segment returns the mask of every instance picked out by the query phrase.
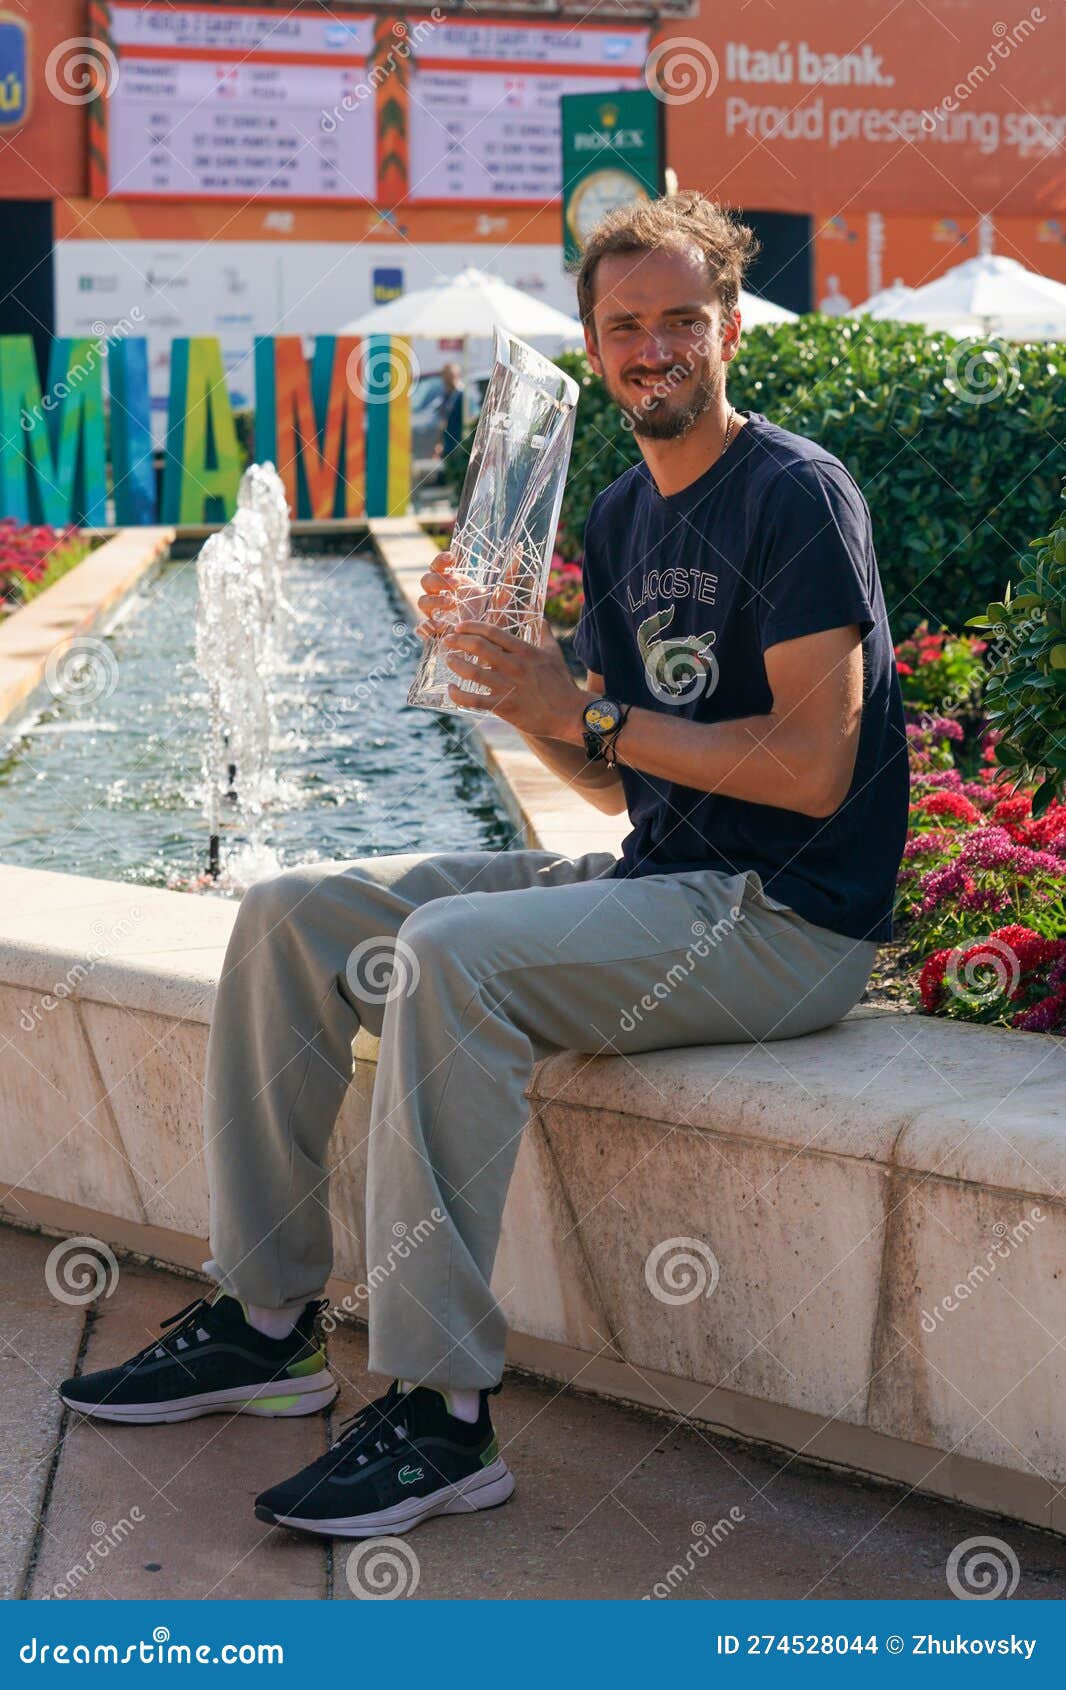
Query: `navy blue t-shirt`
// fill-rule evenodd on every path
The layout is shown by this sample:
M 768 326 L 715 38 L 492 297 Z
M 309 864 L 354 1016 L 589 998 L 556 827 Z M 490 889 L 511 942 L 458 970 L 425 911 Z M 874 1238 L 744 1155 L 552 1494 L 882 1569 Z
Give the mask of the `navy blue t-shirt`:
M 842 464 L 818 445 L 752 413 L 721 458 L 679 494 L 662 496 L 643 462 L 631 468 L 594 501 L 585 532 L 584 606 L 573 646 L 586 667 L 603 675 L 607 694 L 629 704 L 709 723 L 768 714 L 773 704 L 762 653 L 779 642 L 853 624 L 861 630 L 864 674 L 862 721 L 853 780 L 843 804 L 827 819 L 694 789 L 619 765 L 632 825 L 614 874 L 626 876 L 709 868 L 730 872 L 757 870 L 767 894 L 818 926 L 859 939 L 889 939 L 895 880 L 908 824 L 908 769 L 902 704 L 866 502 Z

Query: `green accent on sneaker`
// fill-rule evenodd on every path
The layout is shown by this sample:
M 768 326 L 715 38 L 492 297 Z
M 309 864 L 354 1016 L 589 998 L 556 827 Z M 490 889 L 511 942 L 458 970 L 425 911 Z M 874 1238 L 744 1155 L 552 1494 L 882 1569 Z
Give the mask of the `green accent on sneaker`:
M 486 1466 L 490 1464 L 498 1458 L 499 1453 L 498 1438 L 494 1435 L 486 1448 L 481 1454 L 479 1458 L 482 1465 Z
M 326 1365 L 325 1355 L 321 1351 L 317 1351 L 312 1355 L 288 1366 L 286 1370 L 287 1375 L 291 1377 L 298 1377 L 312 1374 L 324 1369 Z
M 398 1473 L 397 1477 L 401 1484 L 410 1484 L 416 1482 L 424 1477 L 424 1470 L 419 1467 L 404 1466 Z
M 283 1396 L 264 1398 L 250 1398 L 242 1407 L 254 1406 L 259 1409 L 282 1410 L 290 1408 L 305 1400 L 300 1394 L 294 1394 Z

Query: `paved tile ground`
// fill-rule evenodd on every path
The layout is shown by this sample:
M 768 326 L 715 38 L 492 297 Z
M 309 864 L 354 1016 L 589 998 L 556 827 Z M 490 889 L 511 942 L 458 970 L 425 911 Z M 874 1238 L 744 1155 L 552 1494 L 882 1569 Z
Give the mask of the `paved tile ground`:
M 333 1416 L 291 1422 L 212 1417 L 164 1428 L 104 1427 L 57 1411 L 51 1388 L 76 1364 L 85 1371 L 117 1362 L 155 1336 L 159 1321 L 198 1294 L 195 1281 L 123 1263 L 115 1291 L 88 1312 L 58 1301 L 47 1287 L 45 1265 L 54 1241 L 0 1228 L 0 1261 L 7 1290 L 0 1342 L 0 1467 L 9 1530 L 0 1552 L 0 1595 L 37 1597 L 294 1598 L 351 1599 L 349 1577 L 406 1581 L 414 1598 L 634 1598 L 940 1598 L 947 1595 L 944 1566 L 955 1544 L 985 1534 L 1008 1543 L 1021 1567 L 1018 1597 L 1066 1598 L 1066 1542 L 898 1489 L 862 1484 L 760 1449 L 520 1378 L 510 1379 L 494 1407 L 502 1445 L 518 1481 L 514 1500 L 489 1514 L 432 1521 L 407 1538 L 403 1567 L 345 1544 L 323 1545 L 257 1523 L 250 1506 L 257 1490 L 303 1464 L 324 1447 L 333 1426 L 383 1387 L 365 1371 L 366 1340 L 355 1330 L 334 1335 L 330 1361 L 344 1388 Z

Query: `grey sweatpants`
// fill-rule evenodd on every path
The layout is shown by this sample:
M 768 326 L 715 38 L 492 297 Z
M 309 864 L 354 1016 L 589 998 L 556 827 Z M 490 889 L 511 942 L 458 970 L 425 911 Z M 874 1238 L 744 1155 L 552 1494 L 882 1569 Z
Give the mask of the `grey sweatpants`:
M 418 1230 L 418 1249 L 371 1284 L 370 1365 L 375 1371 L 454 1389 L 492 1386 L 502 1374 L 506 1323 L 489 1287 L 503 1208 L 527 1111 L 524 1092 L 534 1060 L 555 1049 L 626 1054 L 667 1047 L 789 1038 L 835 1023 L 859 999 L 869 974 L 876 948 L 813 926 L 763 893 L 757 874 L 707 871 L 612 880 L 610 853 L 567 858 L 531 850 L 385 857 L 296 868 L 247 891 L 228 948 L 208 1045 L 206 1149 L 211 1201 L 211 1274 L 226 1291 L 261 1306 L 294 1309 L 321 1292 L 332 1267 L 326 1148 L 352 1072 L 352 1042 L 361 1025 L 381 1038 L 368 1141 L 366 1264 L 393 1262 L 394 1224 Z

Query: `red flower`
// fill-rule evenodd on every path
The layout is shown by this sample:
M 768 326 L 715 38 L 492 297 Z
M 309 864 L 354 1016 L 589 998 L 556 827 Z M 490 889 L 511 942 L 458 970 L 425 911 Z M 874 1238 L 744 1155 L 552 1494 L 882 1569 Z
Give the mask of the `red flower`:
M 921 808 L 926 814 L 934 816 L 949 816 L 957 820 L 976 823 L 982 819 L 981 813 L 974 804 L 960 793 L 951 791 L 941 790 L 920 797 L 917 807 Z
M 1066 953 L 1066 939 L 1047 939 L 1030 929 L 1018 924 L 1010 924 L 991 933 L 990 938 L 1009 948 L 1017 958 L 1023 973 L 1052 962 Z
M 919 987 L 924 1013 L 934 1014 L 941 1005 L 944 989 L 944 977 L 948 960 L 952 954 L 951 949 L 942 949 L 932 954 L 923 965 L 919 978 Z

